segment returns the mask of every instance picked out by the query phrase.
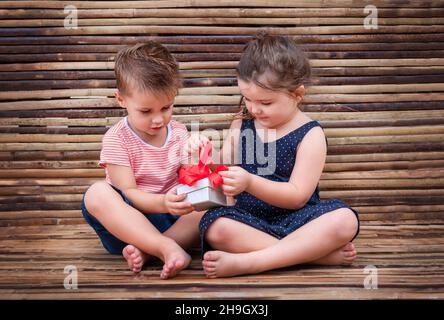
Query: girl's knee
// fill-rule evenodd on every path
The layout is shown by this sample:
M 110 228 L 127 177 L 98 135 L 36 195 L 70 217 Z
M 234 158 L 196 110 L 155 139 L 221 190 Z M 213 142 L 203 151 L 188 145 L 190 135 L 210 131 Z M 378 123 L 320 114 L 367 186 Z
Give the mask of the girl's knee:
M 230 219 L 221 217 L 215 220 L 208 228 L 205 234 L 205 237 L 208 242 L 214 246 L 215 245 L 226 242 L 227 239 L 230 235 L 230 229 L 229 222 Z
M 336 232 L 338 238 L 344 241 L 351 241 L 357 232 L 359 223 L 355 214 L 351 209 L 345 208 L 341 208 L 334 211 L 335 215 L 334 220 L 335 218 Z

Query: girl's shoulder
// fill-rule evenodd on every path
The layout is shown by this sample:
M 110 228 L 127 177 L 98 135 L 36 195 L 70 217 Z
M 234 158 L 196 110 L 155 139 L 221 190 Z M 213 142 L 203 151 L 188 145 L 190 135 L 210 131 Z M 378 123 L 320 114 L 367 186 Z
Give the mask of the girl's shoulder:
M 237 118 L 232 121 L 230 126 L 230 130 L 241 129 L 243 122 L 247 120 L 245 119 Z

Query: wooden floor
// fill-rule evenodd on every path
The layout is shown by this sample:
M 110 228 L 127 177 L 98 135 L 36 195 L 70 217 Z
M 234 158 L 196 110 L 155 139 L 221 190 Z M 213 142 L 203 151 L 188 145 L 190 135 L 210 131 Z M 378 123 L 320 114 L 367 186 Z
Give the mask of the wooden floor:
M 208 299 L 219 298 L 242 299 L 247 298 L 262 299 L 444 299 L 444 224 L 422 225 L 381 226 L 363 225 L 360 237 L 355 241 L 360 256 L 352 267 L 332 267 L 306 266 L 283 269 L 262 274 L 225 279 L 205 279 L 197 250 L 191 266 L 174 279 L 159 280 L 160 261 L 149 265 L 137 276 L 128 270 L 125 261 L 120 257 L 107 254 L 88 225 L 82 224 L 62 225 L 0 226 L 0 299 L 135 299 L 139 298 L 158 299 L 194 299 L 201 298 Z M 64 267 L 74 265 L 78 272 L 78 289 L 68 290 L 64 288 Z M 369 275 L 363 272 L 367 265 L 376 265 L 378 274 L 378 289 L 364 289 L 364 279 Z

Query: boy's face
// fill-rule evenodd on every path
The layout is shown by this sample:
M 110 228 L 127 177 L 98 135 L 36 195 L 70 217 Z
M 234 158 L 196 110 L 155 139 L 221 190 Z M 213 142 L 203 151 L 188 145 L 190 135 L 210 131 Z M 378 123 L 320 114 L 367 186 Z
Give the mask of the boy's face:
M 165 132 L 164 127 L 165 129 L 171 119 L 172 115 L 174 100 L 175 96 L 169 96 L 161 94 L 156 95 L 149 91 L 143 92 L 133 91 L 132 96 L 123 95 L 116 91 L 115 96 L 120 106 L 127 109 L 129 123 L 132 129 L 142 138 L 151 138 Z

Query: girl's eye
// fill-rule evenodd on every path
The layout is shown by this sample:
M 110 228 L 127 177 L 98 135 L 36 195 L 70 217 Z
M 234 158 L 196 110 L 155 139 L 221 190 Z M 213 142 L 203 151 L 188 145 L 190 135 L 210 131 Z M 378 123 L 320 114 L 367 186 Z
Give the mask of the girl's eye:
M 141 113 L 146 114 L 150 113 L 152 111 L 150 110 L 143 110 L 145 111 L 141 111 Z
M 170 106 L 163 108 L 162 111 L 168 111 L 169 110 L 171 106 Z
M 267 106 L 271 105 L 273 103 L 269 102 L 266 102 L 268 103 L 262 103 L 262 105 Z

